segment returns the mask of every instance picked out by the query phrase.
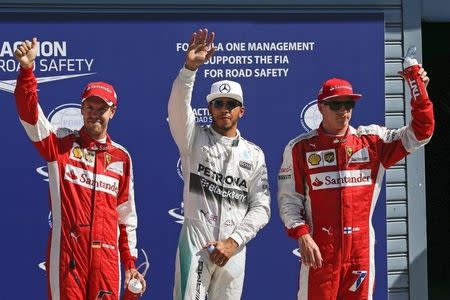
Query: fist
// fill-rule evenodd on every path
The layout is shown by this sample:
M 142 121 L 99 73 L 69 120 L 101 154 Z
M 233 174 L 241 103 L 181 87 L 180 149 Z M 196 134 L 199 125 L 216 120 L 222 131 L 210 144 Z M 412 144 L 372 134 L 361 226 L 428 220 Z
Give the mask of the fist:
M 34 61 L 36 57 L 38 48 L 37 43 L 38 43 L 37 38 L 33 38 L 31 42 L 27 40 L 21 43 L 17 48 L 14 53 L 17 60 L 23 68 L 29 68 L 33 67 Z

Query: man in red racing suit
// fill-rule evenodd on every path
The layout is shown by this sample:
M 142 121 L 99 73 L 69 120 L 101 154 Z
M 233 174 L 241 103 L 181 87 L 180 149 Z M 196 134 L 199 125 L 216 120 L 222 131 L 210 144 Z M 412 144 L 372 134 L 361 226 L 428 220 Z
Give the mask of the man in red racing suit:
M 375 125 L 362 126 L 357 129 L 349 126 L 352 109 L 361 95 L 353 93 L 351 84 L 344 80 L 333 78 L 324 83 L 318 97 L 318 107 L 323 117 L 320 127 L 291 140 L 285 149 L 278 180 L 279 191 L 278 196 L 280 214 L 289 236 L 298 240 L 302 263 L 299 284 L 298 299 L 305 300 L 339 299 L 352 300 L 372 299 L 375 270 L 374 252 L 375 234 L 371 222 L 372 216 L 381 187 L 385 170 L 413 151 L 426 144 L 431 138 L 434 127 L 433 106 L 427 96 L 412 101 L 412 121 L 408 126 L 392 130 Z M 427 84 L 429 79 L 422 67 L 419 72 L 421 80 L 420 84 Z
M 131 158 L 125 148 L 113 142 L 106 133 L 108 121 L 114 114 L 117 103 L 117 97 L 112 86 L 103 82 L 96 82 L 88 84 L 83 94 L 82 110 L 84 125 L 78 132 L 65 128 L 55 128 L 45 117 L 38 103 L 37 84 L 33 71 L 37 40 L 22 42 L 15 53 L 21 67 L 15 92 L 17 108 L 21 122 L 34 145 L 48 164 L 52 226 L 49 241 L 46 264 L 49 295 L 48 299 L 80 299 L 103 299 L 118 300 L 120 292 L 120 260 L 125 268 L 125 286 L 131 277 L 139 278 L 145 287 L 144 278 L 136 271 L 135 262 L 137 257 L 136 242 L 137 219 L 134 200 L 133 177 Z

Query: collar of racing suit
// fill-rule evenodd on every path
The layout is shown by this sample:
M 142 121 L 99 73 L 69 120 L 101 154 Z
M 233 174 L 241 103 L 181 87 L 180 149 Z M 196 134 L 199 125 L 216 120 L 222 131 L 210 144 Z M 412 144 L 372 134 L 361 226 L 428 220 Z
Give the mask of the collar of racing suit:
M 84 126 L 79 130 L 81 143 L 82 148 L 86 148 L 90 150 L 97 151 L 106 151 L 110 149 L 111 145 L 111 140 L 109 135 L 107 133 L 106 137 L 106 141 L 105 143 L 101 143 L 98 141 L 90 137 L 86 130 Z
M 319 136 L 321 140 L 331 145 L 333 145 L 339 143 L 345 143 L 350 135 L 354 132 L 355 132 L 355 129 L 351 126 L 348 127 L 344 135 L 332 135 L 325 132 L 321 123 L 318 129 L 317 130 Z
M 231 146 L 233 147 L 239 145 L 240 133 L 238 129 L 235 137 L 230 138 L 220 134 L 213 129 L 212 126 L 208 126 L 210 131 L 218 142 L 226 146 Z

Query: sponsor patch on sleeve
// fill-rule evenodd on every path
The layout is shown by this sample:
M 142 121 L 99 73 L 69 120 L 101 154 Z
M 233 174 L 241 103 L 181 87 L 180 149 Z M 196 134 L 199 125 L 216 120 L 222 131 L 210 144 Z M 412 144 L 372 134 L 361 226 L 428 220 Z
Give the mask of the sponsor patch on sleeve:
M 293 171 L 292 165 L 286 166 L 287 165 L 282 165 L 279 171 L 278 178 L 278 180 L 284 180 L 291 179 L 292 177 L 292 169 Z

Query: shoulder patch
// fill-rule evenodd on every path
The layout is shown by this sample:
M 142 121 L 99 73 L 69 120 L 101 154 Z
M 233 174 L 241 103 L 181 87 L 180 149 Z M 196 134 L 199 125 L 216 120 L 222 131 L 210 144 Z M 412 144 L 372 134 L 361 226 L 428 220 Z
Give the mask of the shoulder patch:
M 378 125 L 377 125 L 371 124 L 373 125 L 364 126 L 360 126 L 355 130 L 354 134 L 358 136 L 367 135 L 380 135 L 382 127 L 381 127 Z
M 290 141 L 288 144 L 289 147 L 292 147 L 299 142 L 303 140 L 309 139 L 318 135 L 317 129 L 315 129 L 300 135 Z
M 259 146 L 252 142 L 246 139 L 241 136 L 240 139 L 241 141 L 245 141 L 250 147 L 251 145 L 253 149 L 257 151 L 262 151 L 262 150 Z
M 62 127 L 60 128 L 56 128 L 55 133 L 55 135 L 59 138 L 63 138 L 71 134 L 73 134 L 77 137 L 79 137 L 79 135 L 78 131 L 74 131 L 68 128 L 64 128 Z
M 126 154 L 126 155 L 130 161 L 131 163 L 131 156 L 127 150 L 126 148 L 119 144 L 113 141 L 111 141 L 111 145 L 118 149 L 119 149 Z

